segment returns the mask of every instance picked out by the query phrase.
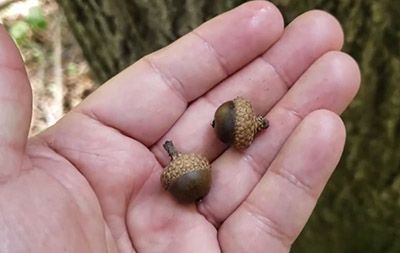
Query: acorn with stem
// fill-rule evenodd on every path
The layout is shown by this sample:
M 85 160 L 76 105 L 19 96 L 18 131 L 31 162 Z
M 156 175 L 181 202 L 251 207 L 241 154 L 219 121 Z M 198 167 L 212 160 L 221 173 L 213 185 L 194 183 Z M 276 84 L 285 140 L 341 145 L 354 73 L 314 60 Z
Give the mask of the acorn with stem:
M 202 200 L 208 193 L 211 187 L 211 166 L 208 160 L 204 156 L 197 154 L 180 154 L 175 148 L 172 141 L 166 141 L 163 146 L 171 158 L 170 164 L 165 167 L 160 178 L 163 188 L 171 193 L 173 197 L 182 203 L 188 203 Z
M 243 150 L 249 147 L 257 133 L 262 130 L 268 128 L 269 124 L 268 120 L 261 116 L 256 116 L 250 102 L 242 97 L 237 97 L 234 99 L 226 102 L 219 106 L 215 113 L 212 125 L 219 140 L 228 145 L 234 145 L 238 150 Z

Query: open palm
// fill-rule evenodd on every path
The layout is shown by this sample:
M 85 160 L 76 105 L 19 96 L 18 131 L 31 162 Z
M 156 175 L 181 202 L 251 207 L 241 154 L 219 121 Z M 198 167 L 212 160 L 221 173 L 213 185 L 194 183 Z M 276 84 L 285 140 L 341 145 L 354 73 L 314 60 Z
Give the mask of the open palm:
M 343 35 L 339 24 L 332 16 L 320 11 L 311 11 L 300 16 L 284 29 L 281 14 L 271 3 L 260 1 L 247 3 L 206 23 L 169 46 L 142 59 L 106 83 L 55 125 L 41 134 L 27 140 L 31 110 L 31 91 L 19 53 L 3 28 L 0 33 L 0 72 L 2 77 L 0 84 L 0 252 L 250 252 L 289 252 L 291 245 L 306 223 L 323 188 L 338 162 L 344 145 L 345 133 L 343 123 L 337 115 L 345 109 L 356 93 L 360 82 L 357 64 L 346 54 L 339 52 L 343 42 Z M 212 163 L 213 182 L 211 191 L 203 201 L 197 204 L 181 205 L 162 189 L 159 179 L 163 168 L 170 160 L 161 145 L 168 139 L 183 153 L 200 153 L 206 155 Z M 250 148 L 242 152 L 226 147 L 218 141 L 210 125 L 216 108 L 222 103 L 239 95 L 249 98 L 258 114 L 265 115 L 270 122 L 270 128 L 258 134 Z

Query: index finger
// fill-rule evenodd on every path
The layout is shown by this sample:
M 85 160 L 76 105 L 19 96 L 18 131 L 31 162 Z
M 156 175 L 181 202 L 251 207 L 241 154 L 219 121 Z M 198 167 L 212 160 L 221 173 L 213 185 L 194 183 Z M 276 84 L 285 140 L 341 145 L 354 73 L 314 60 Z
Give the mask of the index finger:
M 271 3 L 264 1 L 254 1 L 242 5 L 209 21 L 169 46 L 142 59 L 106 83 L 75 110 L 81 112 L 103 123 L 116 129 L 148 146 L 153 144 L 173 125 L 186 109 L 187 104 L 203 94 L 231 74 L 268 49 L 280 36 L 283 30 L 283 19 L 277 8 Z

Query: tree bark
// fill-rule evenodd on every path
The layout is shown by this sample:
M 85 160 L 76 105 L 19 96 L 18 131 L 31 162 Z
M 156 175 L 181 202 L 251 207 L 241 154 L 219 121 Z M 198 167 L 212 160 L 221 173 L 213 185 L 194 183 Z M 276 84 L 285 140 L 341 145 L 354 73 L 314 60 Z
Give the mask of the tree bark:
M 400 189 L 400 32 L 400 9 L 393 0 L 343 0 L 339 1 L 321 0 L 298 1 L 294 0 L 272 0 L 282 11 L 287 23 L 303 12 L 316 8 L 325 10 L 337 17 L 342 24 L 346 35 L 345 50 L 357 60 L 361 67 L 363 79 L 361 90 L 353 103 L 343 116 L 347 128 L 348 138 L 343 159 L 323 195 L 308 225 L 294 246 L 293 252 L 305 252 L 309 253 L 382 252 L 389 253 L 400 252 Z M 103 82 L 142 56 L 172 42 L 205 21 L 244 2 L 237 0 L 160 0 L 156 1 L 140 0 L 57 0 L 64 11 L 73 32 L 97 80 Z
M 182 0 L 161 0 L 157 1 L 139 0 L 56 0 L 64 11 L 70 26 L 90 66 L 94 76 L 100 83 L 108 79 L 139 58 L 172 42 L 208 19 L 236 5 L 230 1 Z

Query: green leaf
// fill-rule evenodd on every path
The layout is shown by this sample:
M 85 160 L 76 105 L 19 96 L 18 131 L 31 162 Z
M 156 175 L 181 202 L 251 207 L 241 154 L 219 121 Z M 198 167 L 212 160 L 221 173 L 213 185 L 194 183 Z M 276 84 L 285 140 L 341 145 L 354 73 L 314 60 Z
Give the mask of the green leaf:
M 78 72 L 78 65 L 73 62 L 71 62 L 67 65 L 67 69 L 68 75 L 76 75 Z
M 21 44 L 26 38 L 30 29 L 30 28 L 27 22 L 20 20 L 22 21 L 18 21 L 12 25 L 11 26 L 9 30 L 9 32 L 11 36 L 17 43 L 17 44 Z
M 43 12 L 42 8 L 38 6 L 37 6 L 29 9 L 29 12 L 26 18 L 26 21 L 31 25 L 33 29 L 39 29 L 41 30 L 46 28 L 47 26 L 47 22 Z

